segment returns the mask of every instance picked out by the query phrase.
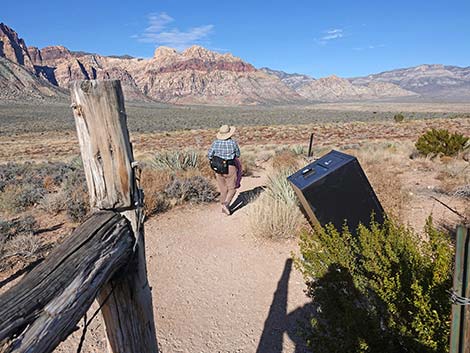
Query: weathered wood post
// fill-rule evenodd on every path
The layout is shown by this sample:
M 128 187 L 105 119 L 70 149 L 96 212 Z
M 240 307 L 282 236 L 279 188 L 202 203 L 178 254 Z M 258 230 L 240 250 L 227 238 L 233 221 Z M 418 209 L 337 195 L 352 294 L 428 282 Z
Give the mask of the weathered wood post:
M 135 254 L 127 272 L 120 277 L 112 279 L 99 294 L 98 301 L 103 304 L 102 312 L 106 327 L 109 350 L 114 353 L 158 353 L 151 293 L 147 278 L 144 237 L 141 209 L 143 198 L 142 192 L 138 187 L 132 149 L 129 138 L 124 102 L 120 81 L 75 81 L 71 88 L 72 104 L 90 198 L 90 204 L 93 209 L 112 210 L 119 212 L 130 220 L 136 239 Z

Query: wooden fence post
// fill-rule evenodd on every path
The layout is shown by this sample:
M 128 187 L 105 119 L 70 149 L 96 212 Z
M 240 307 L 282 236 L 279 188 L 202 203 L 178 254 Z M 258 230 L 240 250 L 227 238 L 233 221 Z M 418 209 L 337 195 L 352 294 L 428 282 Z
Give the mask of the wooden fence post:
M 106 327 L 109 351 L 115 353 L 158 353 L 152 302 L 151 290 L 148 284 L 145 255 L 144 232 L 141 216 L 141 205 L 143 201 L 143 195 L 138 187 L 134 165 L 132 148 L 130 143 L 123 97 L 120 82 L 116 80 L 104 81 L 75 81 L 71 88 L 72 104 L 90 198 L 90 204 L 93 209 L 112 210 L 119 212 L 130 220 L 136 239 L 135 252 L 127 273 L 113 279 L 103 288 L 98 297 L 98 301 L 103 305 L 102 312 Z

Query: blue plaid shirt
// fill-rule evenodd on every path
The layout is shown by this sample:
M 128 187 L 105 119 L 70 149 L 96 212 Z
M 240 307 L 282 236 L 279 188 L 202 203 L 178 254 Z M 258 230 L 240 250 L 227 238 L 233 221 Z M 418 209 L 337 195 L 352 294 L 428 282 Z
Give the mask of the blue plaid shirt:
M 211 159 L 215 155 L 226 160 L 234 159 L 236 157 L 240 157 L 240 150 L 238 145 L 236 141 L 232 139 L 228 139 L 226 140 L 215 140 L 209 150 L 208 154 L 208 158 Z

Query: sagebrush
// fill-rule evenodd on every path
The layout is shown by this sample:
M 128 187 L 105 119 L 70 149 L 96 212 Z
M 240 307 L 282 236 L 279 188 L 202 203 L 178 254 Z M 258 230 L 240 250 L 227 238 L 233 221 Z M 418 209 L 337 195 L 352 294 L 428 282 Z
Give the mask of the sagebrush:
M 314 232 L 302 232 L 300 245 L 301 257 L 295 261 L 307 281 L 308 293 L 317 308 L 304 334 L 308 345 L 313 352 L 417 352 L 447 352 L 450 327 L 450 304 L 448 292 L 452 285 L 451 276 L 453 253 L 449 236 L 435 229 L 432 224 L 432 220 L 428 219 L 425 230 L 427 240 L 423 240 L 410 229 L 388 220 L 382 225 L 372 222 L 369 227 L 360 225 L 355 237 L 346 229 L 339 231 L 330 225 L 323 228 L 317 227 Z

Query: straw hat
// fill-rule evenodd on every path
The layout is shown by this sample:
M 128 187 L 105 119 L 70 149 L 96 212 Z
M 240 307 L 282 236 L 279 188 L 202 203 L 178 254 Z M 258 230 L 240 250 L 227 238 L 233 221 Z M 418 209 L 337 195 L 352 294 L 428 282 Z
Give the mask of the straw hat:
M 222 125 L 219 130 L 217 134 L 217 139 L 224 140 L 228 139 L 235 133 L 236 129 L 234 126 Z

